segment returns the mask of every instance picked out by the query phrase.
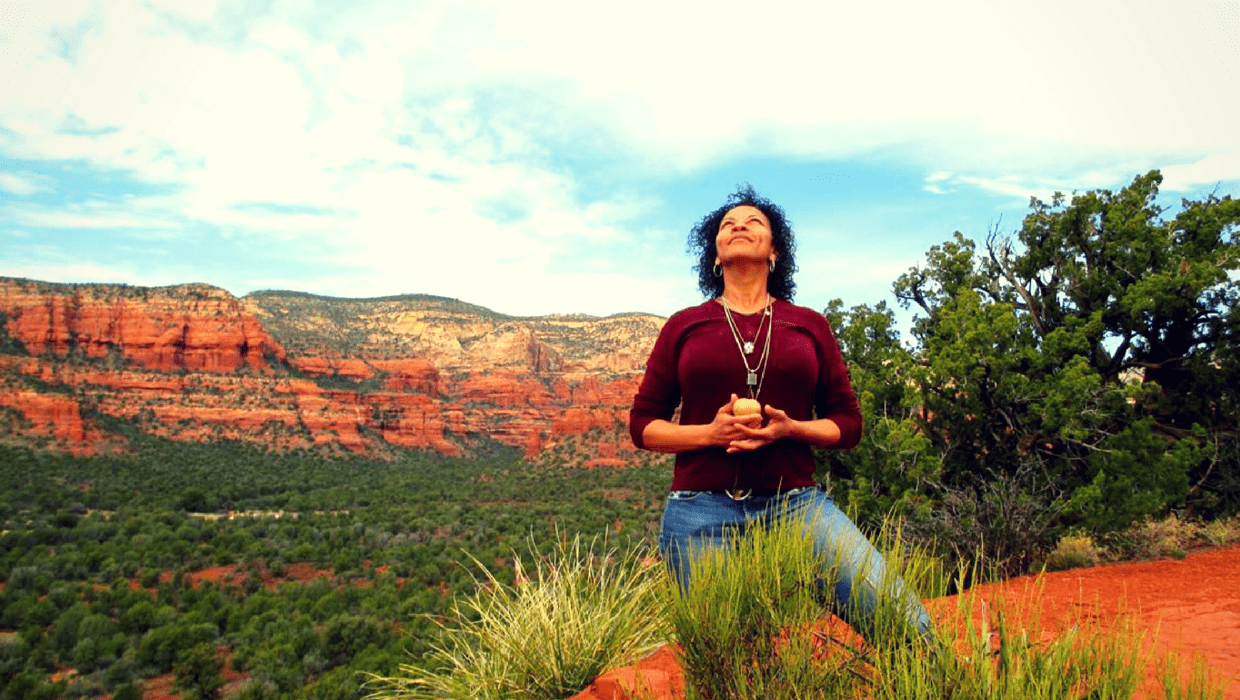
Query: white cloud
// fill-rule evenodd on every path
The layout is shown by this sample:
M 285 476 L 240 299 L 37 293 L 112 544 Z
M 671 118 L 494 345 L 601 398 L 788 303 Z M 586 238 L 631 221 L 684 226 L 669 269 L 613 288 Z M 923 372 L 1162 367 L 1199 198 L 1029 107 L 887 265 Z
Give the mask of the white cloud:
M 170 286 L 199 280 L 187 279 L 184 275 L 184 270 L 180 268 L 139 275 L 128 269 L 86 261 L 63 261 L 51 258 L 34 261 L 28 260 L 12 262 L 5 265 L 3 276 L 43 281 L 78 281 L 105 284 L 123 284 L 137 286 Z
M 46 192 L 49 188 L 48 179 L 43 176 L 25 173 L 16 173 L 0 172 L 0 190 L 19 196 L 27 196 L 41 192 Z
M 318 27 L 316 15 L 257 17 L 240 46 L 214 45 L 178 32 L 141 6 L 110 3 L 107 20 L 83 39 L 77 67 L 48 58 L 35 67 L 42 83 L 65 86 L 59 104 L 95 125 L 120 125 L 131 138 L 118 140 L 118 160 L 135 138 L 165 143 L 186 160 L 211 156 L 209 169 L 236 172 L 235 160 L 264 163 L 281 174 L 330 165 L 310 156 L 388 153 L 393 136 L 440 137 L 457 152 L 482 160 L 500 154 L 503 131 L 521 145 L 553 139 L 576 142 L 593 130 L 602 147 L 630 153 L 647 167 L 688 167 L 755 147 L 799 155 L 840 156 L 931 137 L 917 149 L 944 159 L 964 141 L 1027 159 L 1048 148 L 1073 160 L 1073 149 L 1121 149 L 1150 154 L 1238 142 L 1226 108 L 1220 79 L 1234 74 L 1237 57 L 1218 48 L 1210 5 L 1118 8 L 1090 3 L 1058 3 L 1031 13 L 1026 6 L 956 2 L 842 7 L 783 2 L 739 18 L 724 6 L 650 2 L 615 7 L 565 2 L 525 4 L 477 2 L 403 10 L 394 5 L 348 11 Z
M 22 227 L 215 231 L 276 242 L 300 253 L 371 271 L 363 284 L 383 293 L 404 292 L 415 278 L 427 292 L 468 295 L 471 280 L 482 278 L 515 307 L 565 309 L 551 300 L 582 280 L 556 266 L 569 259 L 615 283 L 572 292 L 573 300 L 627 305 L 636 286 L 675 296 L 641 264 L 619 265 L 616 256 L 653 203 L 624 191 L 587 194 L 581 163 L 607 162 L 633 180 L 655 176 L 667 181 L 707 165 L 755 155 L 840 158 L 876 152 L 929 172 L 923 188 L 944 196 L 964 187 L 1004 194 L 1023 204 L 1029 197 L 1104 185 L 1166 162 L 1167 190 L 1240 177 L 1240 137 L 1226 90 L 1238 74 L 1237 24 L 1219 21 L 1228 4 L 1126 5 L 1057 1 L 1039 6 L 968 2 L 857 4 L 774 2 L 757 11 L 752 3 L 642 0 L 611 6 L 564 0 L 278 5 L 256 13 L 243 3 L 118 0 L 100 3 L 7 2 L 10 24 L 0 30 L 0 154 L 25 161 L 72 161 L 154 187 L 142 200 L 93 205 L 67 190 L 68 203 L 8 208 Z M 15 171 L 0 174 L 0 189 L 21 196 L 51 191 L 52 182 Z M 890 271 L 858 263 L 849 269 L 890 280 Z
M 1166 191 L 1185 191 L 1196 187 L 1213 185 L 1224 181 L 1240 179 L 1240 149 L 1230 152 L 1211 155 L 1191 163 L 1167 166 L 1161 169 L 1164 178 L 1162 189 Z
M 88 201 L 63 207 L 52 207 L 22 203 L 0 207 L 0 211 L 10 222 L 29 228 L 78 229 L 124 229 L 129 232 L 171 227 L 169 212 L 159 212 L 152 201 L 134 197 L 124 198 L 123 204 L 97 201 Z
M 54 263 L 43 262 L 32 264 L 20 264 L 5 271 L 5 276 L 39 280 L 76 279 L 97 281 L 101 283 L 128 283 L 130 280 L 118 276 L 114 268 L 87 262 L 79 262 L 59 265 Z

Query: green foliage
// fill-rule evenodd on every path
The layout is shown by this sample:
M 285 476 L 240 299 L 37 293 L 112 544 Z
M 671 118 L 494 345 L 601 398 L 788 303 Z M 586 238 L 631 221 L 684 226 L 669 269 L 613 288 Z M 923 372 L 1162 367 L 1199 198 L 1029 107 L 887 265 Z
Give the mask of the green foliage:
M 1228 681 L 1218 677 L 1207 659 L 1199 653 L 1192 654 L 1186 682 L 1181 654 L 1169 654 L 1164 657 L 1159 678 L 1163 691 L 1165 700 L 1223 700 L 1226 696 Z
M 1061 538 L 1046 559 L 1046 570 L 1051 571 L 1058 571 L 1095 566 L 1102 560 L 1103 551 L 1090 536 L 1082 534 L 1070 534 Z
M 230 666 L 247 677 L 239 694 L 245 697 L 324 698 L 359 697 L 364 672 L 394 675 L 401 660 L 424 665 L 452 596 L 473 591 L 475 580 L 458 562 L 464 549 L 490 564 L 500 582 L 513 584 L 512 549 L 532 536 L 549 555 L 560 533 L 616 533 L 620 538 L 647 541 L 657 526 L 667 474 L 665 465 L 593 472 L 523 463 L 502 451 L 485 460 L 454 460 L 417 452 L 395 454 L 391 460 L 331 459 L 308 453 L 272 454 L 237 444 L 195 445 L 135 436 L 136 454 L 86 458 L 0 446 L 0 580 L 0 639 L 12 634 L 13 645 L 0 647 L 0 697 L 13 682 L 16 696 L 80 696 L 122 692 L 152 674 L 169 671 L 198 645 L 227 649 Z M 220 583 L 197 582 L 194 573 L 226 562 Z M 50 675 L 71 666 L 77 673 L 71 686 L 50 684 Z M 310 568 L 321 572 L 309 581 L 289 580 Z
M 223 662 L 219 657 L 214 646 L 210 644 L 198 644 L 184 650 L 179 654 L 173 670 L 176 687 L 186 692 L 181 696 L 187 700 L 212 700 L 219 697 L 224 684 L 222 674 Z
M 827 309 L 851 369 L 868 427 L 862 445 L 851 453 L 823 455 L 824 465 L 840 480 L 843 499 L 871 524 L 894 512 L 907 521 L 909 531 L 966 557 L 978 553 L 1020 572 L 1070 527 L 1105 534 L 1179 507 L 1209 517 L 1240 511 L 1240 400 L 1240 276 L 1240 203 L 1227 197 L 1184 202 L 1173 218 L 1155 203 L 1161 176 L 1152 171 L 1119 192 L 1099 191 L 1031 203 L 1030 213 L 1012 238 L 992 232 L 983 250 L 961 234 L 929 251 L 924 265 L 912 268 L 893 285 L 902 305 L 916 309 L 912 348 L 900 344 L 887 308 L 859 306 L 846 313 L 837 302 Z
M 881 302 L 873 308 L 861 305 L 845 312 L 837 299 L 825 310 L 849 366 L 851 379 L 866 421 L 866 428 L 860 448 L 846 452 L 822 451 L 820 455 L 829 477 L 840 480 L 845 488 L 835 489 L 839 502 L 875 522 L 889 513 L 909 514 L 928 505 L 923 484 L 938 480 L 941 462 L 913 419 L 914 412 L 906 400 L 906 386 L 913 368 L 913 356 L 900 344 L 893 313 Z
M 1133 698 L 1150 660 L 1139 629 L 1084 619 L 1047 640 L 1029 611 L 991 606 L 972 592 L 956 597 L 956 608 L 943 613 L 931 641 L 911 641 L 902 627 L 899 606 L 886 602 L 872 638 L 861 644 L 842 638 L 822 617 L 824 611 L 814 590 L 822 565 L 813 558 L 811 544 L 796 531 L 777 529 L 752 533 L 726 552 L 713 551 L 705 556 L 689 591 L 676 597 L 668 611 L 690 700 L 711 699 L 873 698 L 877 700 L 941 699 L 978 700 L 1069 700 Z M 902 563 L 907 576 L 922 582 L 930 596 L 942 595 L 947 583 L 942 566 L 920 549 L 903 549 L 898 539 L 879 536 L 890 545 L 883 554 L 889 561 Z M 1175 668 L 1164 673 L 1168 697 L 1218 697 L 1217 682 L 1198 666 L 1188 682 L 1180 680 L 1181 667 L 1170 655 L 1166 661 Z M 962 567 L 957 578 L 974 578 Z
M 8 312 L 0 311 L 0 354 L 20 355 L 23 356 L 29 354 L 24 344 L 20 339 L 11 337 L 8 332 L 9 316 Z
M 1142 651 L 1139 632 L 1121 625 L 1105 628 L 1086 620 L 1044 643 L 1037 621 L 1027 619 L 1027 611 L 1009 609 L 1001 606 L 992 610 L 974 595 L 960 595 L 952 626 L 945 629 L 939 647 L 906 647 L 876 656 L 875 675 L 879 678 L 872 697 L 882 700 L 957 698 L 964 700 L 1076 700 L 1131 699 L 1139 686 L 1148 657 Z
M 677 659 L 686 676 L 686 696 L 689 700 L 805 697 L 809 698 L 856 697 L 864 684 L 864 660 L 858 653 L 845 656 L 841 664 L 822 663 L 816 656 L 814 637 L 807 629 L 826 613 L 820 591 L 823 568 L 813 553 L 812 542 L 796 528 L 777 527 L 767 531 L 755 529 L 726 549 L 708 549 L 695 558 L 694 576 L 688 591 L 677 591 L 669 610 L 669 623 L 676 643 Z
M 587 542 L 578 537 L 559 540 L 552 553 L 540 556 L 538 543 L 529 543 L 534 556 L 531 569 L 518 557 L 514 559 L 515 582 L 505 584 L 495 572 L 475 561 L 484 573 L 473 593 L 457 600 L 432 655 L 438 669 L 426 670 L 413 666 L 400 666 L 400 675 L 374 678 L 373 683 L 378 689 L 371 698 L 417 698 L 466 697 L 492 700 L 566 698 L 578 693 L 605 670 L 632 662 L 661 643 L 662 624 L 658 616 L 667 579 L 661 567 L 650 564 L 646 548 L 608 549 L 602 541 Z

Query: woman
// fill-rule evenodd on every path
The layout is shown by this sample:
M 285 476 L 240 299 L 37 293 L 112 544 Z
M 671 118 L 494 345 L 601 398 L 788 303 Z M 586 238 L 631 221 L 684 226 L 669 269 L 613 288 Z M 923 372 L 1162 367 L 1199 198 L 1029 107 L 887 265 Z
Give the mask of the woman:
M 929 616 L 897 577 L 884 584 L 885 563 L 877 551 L 815 481 L 812 447 L 847 449 L 859 443 L 863 422 L 846 368 L 827 320 L 818 312 L 792 304 L 795 242 L 783 210 L 744 186 L 732 195 L 725 205 L 703 218 L 690 234 L 690 248 L 699 251 L 699 286 L 709 301 L 674 314 L 659 333 L 630 414 L 630 433 L 637 447 L 676 454 L 674 475 L 662 522 L 660 549 L 673 575 L 687 591 L 694 547 L 718 546 L 751 527 L 768 525 L 783 516 L 801 521 L 812 533 L 816 552 L 827 565 L 836 566 L 833 594 L 837 612 L 856 628 L 867 629 L 881 591 L 904 600 L 908 621 L 924 637 L 929 635 Z M 760 412 L 736 415 L 738 397 L 758 399 Z M 678 406 L 680 423 L 671 422 Z

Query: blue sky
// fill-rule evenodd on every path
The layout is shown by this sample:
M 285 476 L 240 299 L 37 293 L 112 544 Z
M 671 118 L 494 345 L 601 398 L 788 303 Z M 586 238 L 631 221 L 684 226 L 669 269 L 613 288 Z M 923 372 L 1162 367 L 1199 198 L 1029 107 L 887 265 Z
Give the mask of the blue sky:
M 743 181 L 785 207 L 798 231 L 798 302 L 819 309 L 837 297 L 851 305 L 889 299 L 891 282 L 956 230 L 980 242 L 992 227 L 1014 231 L 1033 196 L 1125 186 L 1138 173 L 1161 168 L 1166 202 L 1240 192 L 1240 98 L 1240 3 L 1222 2 L 889 2 L 885 3 L 676 1 L 370 2 L 3 0 L 0 20 L 0 275 L 60 282 L 112 282 L 151 286 L 204 281 L 239 295 L 262 289 L 288 289 L 348 298 L 422 292 L 453 297 L 512 315 L 641 311 L 665 315 L 700 300 L 684 247 L 687 230 Z

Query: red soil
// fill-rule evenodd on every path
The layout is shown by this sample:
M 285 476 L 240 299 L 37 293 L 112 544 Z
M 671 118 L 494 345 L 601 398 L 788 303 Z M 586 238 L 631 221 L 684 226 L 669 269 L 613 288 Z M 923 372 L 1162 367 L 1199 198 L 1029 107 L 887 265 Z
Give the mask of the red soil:
M 335 579 L 332 568 L 317 568 L 309 562 L 296 562 L 285 565 L 282 575 L 276 576 L 268 568 L 265 563 L 259 562 L 258 567 L 262 585 L 267 590 L 275 590 L 281 583 L 294 582 L 306 583 L 319 578 Z M 218 586 L 243 586 L 250 575 L 244 565 L 238 564 L 214 566 L 186 574 L 192 586 L 196 588 L 205 581 L 209 581 Z M 175 580 L 175 572 L 165 571 L 159 574 L 158 582 L 165 583 Z M 141 583 L 135 578 L 130 581 L 130 587 L 135 590 L 141 590 Z M 363 586 L 368 585 L 369 581 L 358 581 L 353 584 Z M 388 567 L 378 567 L 377 572 L 382 573 Z
M 148 679 L 144 684 L 142 700 L 182 700 L 181 690 L 175 688 L 175 678 L 171 673 Z M 240 692 L 246 681 L 246 676 L 232 669 L 226 662 L 221 674 L 225 684 L 221 690 L 221 697 L 231 697 Z M 223 649 L 220 654 L 224 654 Z
M 1019 578 L 975 589 L 969 593 L 987 604 L 987 609 L 1030 610 L 1039 615 L 1044 640 L 1084 620 L 1106 626 L 1132 622 L 1145 631 L 1145 639 L 1154 639 L 1153 664 L 1170 652 L 1188 661 L 1198 654 L 1207 661 L 1214 677 L 1227 684 L 1226 700 L 1240 700 L 1240 545 L 1190 554 L 1186 559 L 1119 564 Z M 664 699 L 684 697 L 684 679 L 671 651 L 665 647 L 633 666 L 608 672 L 571 700 L 627 700 L 645 697 Z M 939 599 L 927 603 L 938 620 L 948 620 L 957 608 L 955 599 Z M 1152 698 L 1161 697 L 1152 666 L 1142 696 Z

